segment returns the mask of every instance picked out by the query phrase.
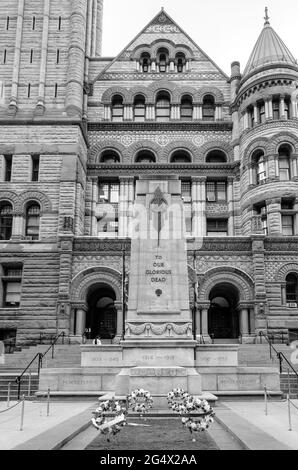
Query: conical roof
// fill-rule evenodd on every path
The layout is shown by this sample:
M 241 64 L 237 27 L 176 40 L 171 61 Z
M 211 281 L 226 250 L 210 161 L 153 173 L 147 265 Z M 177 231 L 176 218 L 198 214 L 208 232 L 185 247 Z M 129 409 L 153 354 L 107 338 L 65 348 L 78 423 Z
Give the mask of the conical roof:
M 297 65 L 297 62 L 285 44 L 282 40 L 270 25 L 268 16 L 266 11 L 265 23 L 264 27 L 255 45 L 244 71 L 244 76 L 265 65 L 281 63 Z

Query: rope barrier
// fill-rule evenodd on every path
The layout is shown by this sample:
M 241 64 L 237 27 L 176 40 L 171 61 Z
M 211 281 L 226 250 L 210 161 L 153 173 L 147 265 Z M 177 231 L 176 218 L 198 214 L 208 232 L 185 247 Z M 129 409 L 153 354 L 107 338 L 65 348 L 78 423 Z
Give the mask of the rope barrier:
M 14 408 L 21 403 L 22 403 L 22 400 L 19 401 L 14 405 L 4 410 L 0 411 L 0 414 L 4 413 L 8 411 L 9 411 Z

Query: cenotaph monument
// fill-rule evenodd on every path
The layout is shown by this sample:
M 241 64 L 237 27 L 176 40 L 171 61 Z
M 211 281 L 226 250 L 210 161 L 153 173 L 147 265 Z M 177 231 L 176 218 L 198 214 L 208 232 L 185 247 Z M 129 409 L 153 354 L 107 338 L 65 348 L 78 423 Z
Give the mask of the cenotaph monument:
M 129 290 L 127 312 L 125 323 L 125 338 L 121 345 L 123 349 L 123 362 L 125 366 L 116 378 L 116 389 L 118 394 L 127 393 L 132 389 L 140 387 L 150 390 L 154 394 L 164 394 L 176 387 L 182 387 L 190 393 L 196 395 L 201 393 L 201 377 L 195 369 L 195 352 L 196 342 L 193 338 L 192 327 L 192 316 L 189 304 L 189 292 L 184 210 L 181 194 L 181 183 L 176 175 L 165 178 L 141 177 L 136 184 L 136 196 L 131 229 L 132 242 L 131 249 L 131 262 L 129 278 Z

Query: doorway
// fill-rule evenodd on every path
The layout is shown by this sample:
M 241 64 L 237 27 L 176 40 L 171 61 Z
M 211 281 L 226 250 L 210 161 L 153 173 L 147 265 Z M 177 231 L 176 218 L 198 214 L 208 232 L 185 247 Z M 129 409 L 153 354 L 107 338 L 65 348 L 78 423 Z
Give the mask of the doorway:
M 218 339 L 236 339 L 239 335 L 239 315 L 237 310 L 237 306 L 239 299 L 238 291 L 234 286 L 227 283 L 222 283 L 217 285 L 211 290 L 209 298 L 210 302 L 210 307 L 208 313 L 208 331 L 211 338 Z
M 108 286 L 99 284 L 91 287 L 87 298 L 88 306 L 88 310 L 86 318 L 86 328 L 91 330 L 90 336 L 91 340 L 98 336 L 102 339 L 108 339 L 112 340 L 116 335 L 117 321 L 117 312 L 115 306 L 116 295 L 113 289 Z

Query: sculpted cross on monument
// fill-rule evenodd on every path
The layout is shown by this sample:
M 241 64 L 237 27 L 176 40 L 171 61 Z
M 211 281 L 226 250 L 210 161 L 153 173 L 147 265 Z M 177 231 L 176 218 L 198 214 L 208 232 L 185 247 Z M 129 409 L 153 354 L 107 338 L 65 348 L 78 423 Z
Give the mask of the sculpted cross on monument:
M 160 237 L 162 226 L 162 213 L 166 212 L 168 204 L 160 188 L 161 187 L 157 187 L 155 191 L 154 196 L 151 202 L 151 209 L 152 211 L 157 213 L 157 221 L 158 243 L 158 247 L 160 244 Z

